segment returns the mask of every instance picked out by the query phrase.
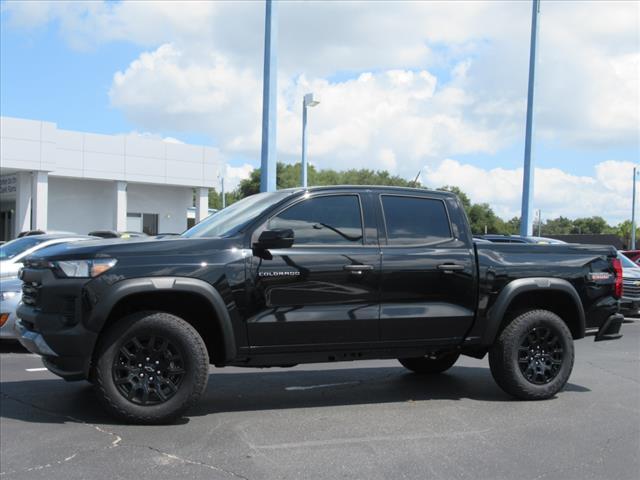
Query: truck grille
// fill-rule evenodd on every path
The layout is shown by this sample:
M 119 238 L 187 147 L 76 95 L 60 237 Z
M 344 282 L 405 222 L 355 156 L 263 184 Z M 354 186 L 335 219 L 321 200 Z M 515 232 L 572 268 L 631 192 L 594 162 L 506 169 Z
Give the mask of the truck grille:
M 40 284 L 33 282 L 28 282 L 30 283 L 24 282 L 22 289 L 22 302 L 27 305 L 34 306 L 37 304 L 38 295 L 40 286 Z
M 627 298 L 640 299 L 640 280 L 636 279 L 623 279 L 623 296 Z

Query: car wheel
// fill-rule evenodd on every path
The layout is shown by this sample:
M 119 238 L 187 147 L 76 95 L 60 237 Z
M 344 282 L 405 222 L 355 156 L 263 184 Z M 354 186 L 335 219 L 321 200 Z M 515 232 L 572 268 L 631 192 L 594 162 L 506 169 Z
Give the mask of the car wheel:
M 554 313 L 544 310 L 534 310 L 521 314 L 506 326 L 489 352 L 489 362 L 492 375 L 499 386 L 514 397 L 527 400 L 538 400 L 550 398 L 563 388 L 571 373 L 574 361 L 574 347 L 571 333 L 563 320 Z
M 435 374 L 443 372 L 447 370 L 453 366 L 459 357 L 459 352 L 445 352 L 443 353 L 431 354 L 423 357 L 405 358 L 399 359 L 399 362 L 406 368 L 416 373 L 423 374 Z
M 177 316 L 161 312 L 140 312 L 122 318 L 107 331 L 100 343 L 94 371 L 95 387 L 99 399 L 108 412 L 117 418 L 131 423 L 150 424 L 168 423 L 178 418 L 190 407 L 195 404 L 205 390 L 208 377 L 209 360 L 206 346 L 197 331 L 188 323 Z

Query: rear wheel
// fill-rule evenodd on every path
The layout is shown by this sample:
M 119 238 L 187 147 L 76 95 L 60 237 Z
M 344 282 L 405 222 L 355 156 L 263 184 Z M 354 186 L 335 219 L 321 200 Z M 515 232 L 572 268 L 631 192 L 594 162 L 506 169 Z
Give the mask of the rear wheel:
M 107 331 L 100 345 L 95 367 L 95 385 L 99 400 L 110 413 L 120 419 L 134 423 L 166 423 L 175 420 L 199 399 L 206 386 L 209 362 L 206 346 L 197 331 L 183 319 L 163 312 L 140 312 L 123 318 Z
M 459 357 L 459 352 L 446 352 L 442 353 L 430 354 L 424 357 L 404 358 L 399 359 L 399 362 L 406 368 L 416 373 L 425 374 L 435 374 L 443 372 L 447 370 L 453 366 Z
M 562 319 L 552 312 L 544 310 L 532 310 L 517 317 L 502 331 L 496 342 L 489 352 L 489 362 L 492 375 L 500 387 L 508 393 L 520 399 L 535 400 L 550 398 L 563 388 L 571 373 L 574 361 L 574 347 L 571 333 Z

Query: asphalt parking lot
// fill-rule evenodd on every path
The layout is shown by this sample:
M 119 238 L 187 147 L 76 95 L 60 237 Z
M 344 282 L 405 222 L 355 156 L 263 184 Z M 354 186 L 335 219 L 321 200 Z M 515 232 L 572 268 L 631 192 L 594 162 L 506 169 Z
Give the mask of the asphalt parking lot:
M 539 402 L 512 401 L 493 383 L 486 360 L 463 359 L 445 375 L 427 378 L 408 373 L 394 361 L 380 361 L 301 366 L 290 369 L 212 369 L 204 400 L 175 426 L 125 426 L 113 422 L 101 412 L 88 382 L 66 383 L 44 370 L 38 357 L 3 343 L 0 355 L 0 476 L 4 479 L 196 478 L 219 479 L 494 479 L 636 479 L 640 468 L 640 321 L 625 324 L 620 341 L 594 343 L 591 336 L 576 343 L 576 365 L 567 387 L 555 399 Z

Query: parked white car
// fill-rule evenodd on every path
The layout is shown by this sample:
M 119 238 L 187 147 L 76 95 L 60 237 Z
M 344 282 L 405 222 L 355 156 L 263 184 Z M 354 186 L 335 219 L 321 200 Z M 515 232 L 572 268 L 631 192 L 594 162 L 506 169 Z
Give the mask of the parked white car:
M 14 329 L 16 318 L 16 310 L 21 300 L 22 294 L 22 282 L 17 278 L 5 278 L 0 283 L 0 339 L 17 339 L 17 333 Z
M 56 244 L 86 240 L 95 239 L 97 238 L 84 235 L 68 234 L 43 234 L 26 236 L 10 241 L 0 246 L 0 278 L 16 277 L 25 257 L 39 250 Z

